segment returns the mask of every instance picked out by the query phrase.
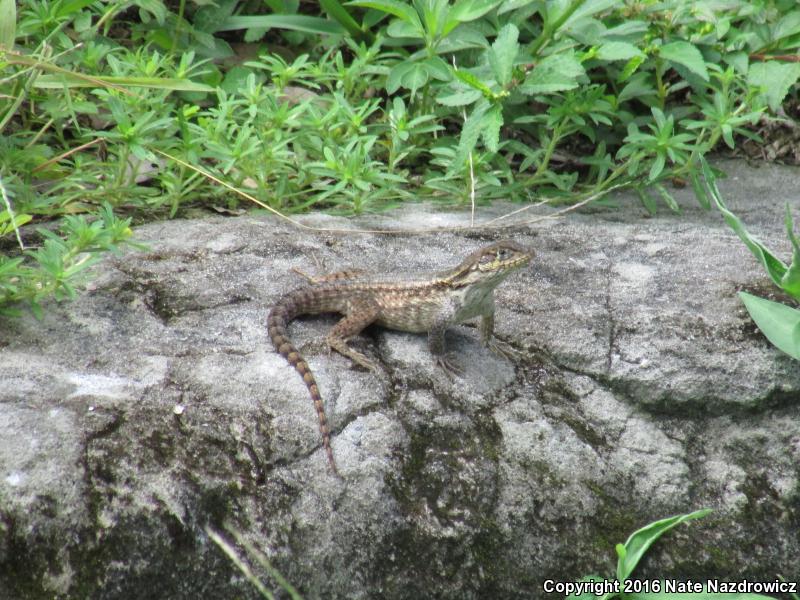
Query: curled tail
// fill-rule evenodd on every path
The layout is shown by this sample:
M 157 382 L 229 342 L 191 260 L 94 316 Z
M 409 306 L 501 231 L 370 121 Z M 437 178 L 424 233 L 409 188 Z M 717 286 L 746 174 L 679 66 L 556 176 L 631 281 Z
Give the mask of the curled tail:
M 322 444 L 334 474 L 338 475 L 338 470 L 336 466 L 330 442 L 330 430 L 326 416 L 322 399 L 314 376 L 305 360 L 300 354 L 289 338 L 287 332 L 287 324 L 298 314 L 296 305 L 291 296 L 275 305 L 268 315 L 268 331 L 274 347 L 301 376 L 309 392 L 318 416 L 320 430 L 322 437 Z

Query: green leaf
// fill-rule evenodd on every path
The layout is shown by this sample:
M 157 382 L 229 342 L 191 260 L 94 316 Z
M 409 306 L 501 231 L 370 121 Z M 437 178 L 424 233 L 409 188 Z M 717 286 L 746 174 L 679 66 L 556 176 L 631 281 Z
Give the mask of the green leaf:
M 457 151 L 449 170 L 452 171 L 460 171 L 463 167 L 469 154 L 475 147 L 484 127 L 484 122 L 483 118 L 490 105 L 485 101 L 481 101 L 475 108 L 463 125 Z
M 414 8 L 407 3 L 396 0 L 354 0 L 347 3 L 350 6 L 358 6 L 366 8 L 372 8 L 392 15 L 410 23 L 416 24 L 421 31 L 422 27 L 418 14 Z
M 683 522 L 704 517 L 712 511 L 708 509 L 704 509 L 687 514 L 674 516 L 651 523 L 631 534 L 624 545 L 625 553 L 619 557 L 617 568 L 617 581 L 623 582 L 629 577 L 649 547 L 662 535 L 674 527 Z
M 219 25 L 216 31 L 224 31 L 257 28 L 269 29 L 274 28 L 292 30 L 321 35 L 341 35 L 347 32 L 339 23 L 323 18 L 304 15 L 273 15 L 240 16 L 230 16 Z
M 691 184 L 699 204 L 706 210 L 710 210 L 711 207 L 708 195 L 702 184 L 698 175 L 694 170 L 690 174 Z
M 357 39 L 366 38 L 371 40 L 375 37 L 369 32 L 363 30 L 361 26 L 357 23 L 346 9 L 336 0 L 320 0 L 320 5 L 326 13 L 348 31 L 350 35 Z
M 493 97 L 494 93 L 491 89 L 473 74 L 463 69 L 458 69 L 453 71 L 455 76 L 462 82 L 479 91 L 486 97 Z
M 643 56 L 643 53 L 634 45 L 626 42 L 608 41 L 599 46 L 596 57 L 601 60 L 608 61 L 629 60 L 635 57 Z
M 800 310 L 743 292 L 739 292 L 739 296 L 745 305 L 751 317 L 761 331 L 773 345 L 796 360 L 800 360 L 800 336 L 797 331 L 800 327 Z
M 569 51 L 549 56 L 540 62 L 528 76 L 523 84 L 518 87 L 519 91 L 525 94 L 552 93 L 578 88 L 578 78 L 585 75 L 585 70 L 575 56 L 574 51 Z
M 16 32 L 16 4 L 15 0 L 0 0 L 0 49 L 4 48 L 8 50 L 13 49 Z
M 110 86 L 129 87 L 140 87 L 178 91 L 199 92 L 213 92 L 217 88 L 185 79 L 149 77 L 126 77 L 94 76 L 90 78 L 77 74 L 47 74 L 39 76 L 34 83 L 35 87 L 43 89 L 83 88 L 98 88 L 106 84 Z
M 661 196 L 664 201 L 671 210 L 676 213 L 680 213 L 681 211 L 679 206 L 677 202 L 674 198 L 663 185 L 659 184 L 655 184 L 654 186 Z
M 487 149 L 493 152 L 498 152 L 500 129 L 503 125 L 502 106 L 496 103 L 490 110 L 486 112 L 482 120 L 483 124 L 482 138 Z
M 748 85 L 760 88 L 771 110 L 777 111 L 780 107 L 789 90 L 797 81 L 800 76 L 800 64 L 790 64 L 780 63 L 776 61 L 768 61 L 751 64 L 747 76 Z
M 472 21 L 480 18 L 500 4 L 504 0 L 457 0 L 448 13 L 448 21 L 452 20 L 461 23 Z M 447 35 L 448 31 L 446 29 L 443 35 Z
M 666 157 L 663 152 L 659 152 L 655 156 L 648 175 L 648 182 L 654 182 L 662 172 L 665 166 L 666 161 Z
M 58 17 L 67 17 L 76 13 L 93 4 L 94 0 L 70 0 L 60 5 L 56 13 Z
M 747 231 L 743 223 L 727 207 L 724 203 L 717 187 L 715 178 L 707 162 L 704 157 L 699 157 L 706 184 L 712 198 L 728 224 L 762 264 L 775 284 L 780 287 L 788 267 L 778 258 L 773 255 L 765 245 Z
M 491 48 L 488 53 L 488 60 L 495 78 L 498 83 L 504 88 L 511 82 L 513 67 L 519 48 L 518 37 L 520 32 L 515 25 L 509 23 L 500 30 Z
M 683 41 L 675 41 L 661 47 L 659 53 L 661 57 L 674 63 L 682 65 L 692 72 L 699 76 L 705 81 L 709 81 L 709 77 L 705 62 L 700 51 L 693 44 Z
M 387 28 L 386 33 L 389 37 L 398 38 L 424 39 L 425 35 L 425 31 L 421 27 L 419 23 L 414 23 L 399 19 L 393 19 Z
M 411 63 L 408 69 L 403 74 L 401 78 L 401 86 L 410 90 L 412 98 L 413 98 L 417 90 L 428 82 L 430 75 L 429 71 L 426 65 L 420 62 L 421 63 Z
M 481 98 L 482 96 L 480 91 L 473 89 L 469 89 L 467 90 L 461 90 L 450 94 L 438 96 L 435 100 L 439 103 L 446 106 L 463 106 L 472 104 Z
M 640 199 L 643 205 L 649 214 L 653 216 L 657 214 L 657 205 L 655 200 L 645 189 L 641 188 L 636 188 L 636 192 Z
M 650 74 L 646 72 L 641 72 L 634 75 L 621 91 L 618 97 L 618 104 L 632 99 L 636 99 L 642 101 L 648 97 L 657 97 L 657 92 Z
M 796 34 L 800 33 L 800 11 L 794 10 L 786 14 L 773 26 L 772 33 L 772 40 L 773 42 L 796 35 Z
M 787 201 L 786 208 L 785 226 L 787 230 L 787 234 L 793 247 L 793 252 L 792 261 L 788 269 L 781 280 L 781 287 L 788 293 L 796 299 L 800 300 L 800 243 L 793 229 L 792 217 L 788 202 Z

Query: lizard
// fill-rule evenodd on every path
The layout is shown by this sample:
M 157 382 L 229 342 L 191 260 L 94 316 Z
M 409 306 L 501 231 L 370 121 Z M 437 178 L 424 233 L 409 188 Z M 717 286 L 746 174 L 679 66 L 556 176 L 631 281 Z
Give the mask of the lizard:
M 460 373 L 445 353 L 445 331 L 447 327 L 480 316 L 480 341 L 494 351 L 503 354 L 508 353 L 492 340 L 494 329 L 494 289 L 512 272 L 528 264 L 535 255 L 532 251 L 512 241 L 500 241 L 473 252 L 454 268 L 438 272 L 406 275 L 370 274 L 364 271 L 343 271 L 315 278 L 302 274 L 310 283 L 281 297 L 270 310 L 267 323 L 268 332 L 275 349 L 301 375 L 313 402 L 318 418 L 323 447 L 332 471 L 338 475 L 330 440 L 331 434 L 322 399 L 316 380 L 308 364 L 289 338 L 287 328 L 290 321 L 302 314 L 339 313 L 345 316 L 330 330 L 326 340 L 328 346 L 368 370 L 377 370 L 377 365 L 365 355 L 349 346 L 346 341 L 373 324 L 400 331 L 419 333 L 427 332 L 429 349 L 436 362 L 449 377 Z

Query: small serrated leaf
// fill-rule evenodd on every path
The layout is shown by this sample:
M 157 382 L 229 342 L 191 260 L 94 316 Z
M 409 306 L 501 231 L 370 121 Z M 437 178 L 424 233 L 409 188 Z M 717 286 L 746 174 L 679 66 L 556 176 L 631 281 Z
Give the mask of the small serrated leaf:
M 482 134 L 482 138 L 487 149 L 493 152 L 498 152 L 500 129 L 503 125 L 502 106 L 496 103 L 491 109 L 486 112 L 482 120 L 483 129 Z
M 519 45 L 518 41 L 519 31 L 515 25 L 509 23 L 500 30 L 488 53 L 488 60 L 495 78 L 498 83 L 504 87 L 508 85 L 512 78 L 513 65 L 519 49 Z
M 789 90 L 800 78 L 800 67 L 797 63 L 785 64 L 774 61 L 767 61 L 751 64 L 749 68 L 747 78 L 748 85 L 761 89 L 764 96 L 771 110 L 777 111 L 780 107 Z
M 449 94 L 439 96 L 435 99 L 439 103 L 446 106 L 463 106 L 472 104 L 481 98 L 482 96 L 480 91 L 473 89 L 468 89 L 466 90 L 462 90 Z
M 573 89 L 578 87 L 578 79 L 585 75 L 585 70 L 572 51 L 548 56 L 538 64 L 528 76 L 523 84 L 518 87 L 519 91 L 528 95 L 543 93 L 551 93 Z
M 478 103 L 463 125 L 458 146 L 457 151 L 449 170 L 454 171 L 460 170 L 464 165 L 468 155 L 475 147 L 480 136 L 483 125 L 483 117 L 490 105 L 485 101 Z
M 640 49 L 632 44 L 626 42 L 612 41 L 607 41 L 600 45 L 597 51 L 597 58 L 606 61 L 629 60 L 635 57 L 644 56 Z

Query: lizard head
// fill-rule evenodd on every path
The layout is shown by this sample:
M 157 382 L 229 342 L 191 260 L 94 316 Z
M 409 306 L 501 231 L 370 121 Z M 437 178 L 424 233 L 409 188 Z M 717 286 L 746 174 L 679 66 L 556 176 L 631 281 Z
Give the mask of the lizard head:
M 444 280 L 453 285 L 462 286 L 482 282 L 490 282 L 496 285 L 513 271 L 529 263 L 534 255 L 532 251 L 512 241 L 504 240 L 478 250 L 470 255 L 457 267 L 447 274 Z

